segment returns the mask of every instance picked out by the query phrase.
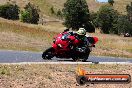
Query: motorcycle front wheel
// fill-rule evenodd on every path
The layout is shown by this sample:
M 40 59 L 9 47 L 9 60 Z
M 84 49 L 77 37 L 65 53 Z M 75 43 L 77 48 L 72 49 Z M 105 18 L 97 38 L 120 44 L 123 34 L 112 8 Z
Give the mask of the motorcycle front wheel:
M 83 58 L 82 62 L 87 62 L 87 60 L 89 57 L 90 52 L 87 52 L 86 55 L 83 56 Z
M 51 47 L 47 49 L 43 52 L 42 57 L 44 59 L 50 59 L 54 57 L 53 54 L 53 50 L 55 50 Z

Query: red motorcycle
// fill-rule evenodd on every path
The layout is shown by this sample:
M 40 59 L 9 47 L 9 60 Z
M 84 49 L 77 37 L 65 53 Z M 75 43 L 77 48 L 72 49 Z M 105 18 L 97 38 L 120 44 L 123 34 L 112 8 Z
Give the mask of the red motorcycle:
M 53 58 L 53 57 L 62 58 L 72 58 L 74 62 L 75 61 L 78 61 L 76 60 L 83 59 L 81 60 L 86 61 L 88 58 L 91 51 L 92 47 L 95 47 L 95 43 L 99 40 L 98 39 L 97 37 L 87 37 L 88 44 L 86 46 L 82 46 L 83 42 L 81 40 L 77 39 L 75 35 L 72 34 L 72 32 L 65 32 L 58 34 L 54 39 L 54 40 L 52 45 L 53 46 L 47 49 L 43 52 L 42 57 L 44 59 L 48 59 L 46 60 Z

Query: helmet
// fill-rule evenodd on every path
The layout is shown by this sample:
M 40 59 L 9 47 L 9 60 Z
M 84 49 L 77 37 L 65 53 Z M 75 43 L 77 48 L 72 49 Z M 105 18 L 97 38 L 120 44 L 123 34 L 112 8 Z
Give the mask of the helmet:
M 79 28 L 79 30 L 77 32 L 78 35 L 86 35 L 86 30 L 83 28 Z

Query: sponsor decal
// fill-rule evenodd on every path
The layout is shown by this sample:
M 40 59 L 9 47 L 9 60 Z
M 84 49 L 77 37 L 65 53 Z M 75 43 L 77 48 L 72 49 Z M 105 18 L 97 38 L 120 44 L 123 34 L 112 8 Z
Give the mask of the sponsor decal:
M 77 82 L 79 85 L 83 85 L 87 83 L 96 84 L 102 83 L 102 84 L 106 83 L 105 84 L 117 83 L 115 84 L 129 83 L 131 82 L 131 76 L 128 74 L 89 74 L 84 70 L 80 68 L 79 67 L 76 78 Z

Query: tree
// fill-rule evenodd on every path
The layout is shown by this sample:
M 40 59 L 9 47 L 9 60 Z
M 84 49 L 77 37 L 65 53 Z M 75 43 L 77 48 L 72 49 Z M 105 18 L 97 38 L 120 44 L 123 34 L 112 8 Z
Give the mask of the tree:
M 129 20 L 132 24 L 132 3 L 131 1 L 131 5 L 128 5 L 126 6 L 127 14 Z
M 39 9 L 34 5 L 30 3 L 28 3 L 24 8 L 25 10 L 21 12 L 21 21 L 24 22 L 35 24 L 37 24 L 39 20 Z
M 97 20 L 97 13 L 93 12 L 91 12 L 90 15 L 90 19 L 95 27 L 99 27 L 99 24 Z
M 116 24 L 113 25 L 113 32 L 116 32 L 116 34 L 119 34 L 124 33 L 122 34 L 127 33 L 128 33 L 132 34 L 132 23 L 130 23 L 130 21 L 126 18 L 128 17 L 124 15 L 120 15 L 118 18 L 118 19 L 116 23 Z
M 116 21 L 118 17 L 118 12 L 115 10 L 114 10 L 112 6 L 108 5 L 103 5 L 105 6 L 101 6 L 97 14 L 97 18 L 96 19 L 99 24 L 98 25 L 101 29 L 103 33 L 105 33 L 109 34 L 112 27 L 113 27 L 113 23 L 116 22 Z
M 7 14 L 7 18 L 10 19 L 14 20 L 19 19 L 19 11 L 20 11 L 18 6 L 16 4 L 14 5 L 10 5 L 10 7 L 11 8 L 7 9 L 6 14 Z
M 19 19 L 19 8 L 16 4 L 14 5 L 10 3 L 6 3 L 8 4 L 2 5 L 0 7 L 0 17 L 2 17 L 8 19 L 15 20 Z
M 114 2 L 114 0 L 108 0 L 108 3 L 113 6 Z
M 88 6 L 85 0 L 67 0 L 65 4 L 64 3 L 64 7 L 63 11 L 65 20 L 64 25 L 69 28 L 73 28 L 71 29 L 76 30 L 81 27 L 85 27 L 86 30 L 90 32 L 95 30 L 91 23 L 90 22 L 90 16 Z

